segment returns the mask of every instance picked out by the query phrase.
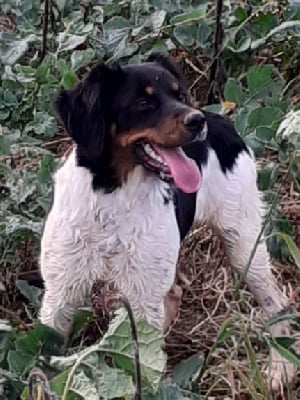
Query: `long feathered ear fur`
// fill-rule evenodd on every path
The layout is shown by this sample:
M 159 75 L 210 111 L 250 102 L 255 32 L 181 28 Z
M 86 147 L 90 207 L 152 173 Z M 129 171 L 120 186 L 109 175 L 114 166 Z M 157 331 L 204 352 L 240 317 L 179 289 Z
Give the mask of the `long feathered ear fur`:
M 89 159 L 94 159 L 100 155 L 104 145 L 107 127 L 107 111 L 113 89 L 122 75 L 122 71 L 119 67 L 113 68 L 101 64 L 93 68 L 84 80 L 71 90 L 63 90 L 57 99 L 55 104 L 57 112 L 63 123 L 68 133 Z

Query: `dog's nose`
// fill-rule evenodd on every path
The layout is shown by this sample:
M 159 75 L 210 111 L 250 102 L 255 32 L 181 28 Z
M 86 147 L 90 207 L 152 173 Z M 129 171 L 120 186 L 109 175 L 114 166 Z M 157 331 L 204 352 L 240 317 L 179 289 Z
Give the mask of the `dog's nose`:
M 205 122 L 205 118 L 202 113 L 198 112 L 192 112 L 185 116 L 184 120 L 184 124 L 186 127 L 188 129 L 192 131 L 201 131 L 203 128 Z

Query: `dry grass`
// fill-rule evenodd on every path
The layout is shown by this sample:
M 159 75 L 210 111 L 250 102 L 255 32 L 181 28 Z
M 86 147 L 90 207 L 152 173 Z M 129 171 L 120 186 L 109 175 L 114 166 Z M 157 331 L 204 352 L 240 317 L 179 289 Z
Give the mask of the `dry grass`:
M 233 399 L 237 400 L 252 399 L 267 399 L 268 393 L 258 394 L 265 390 L 259 381 L 255 382 L 252 375 L 246 349 L 245 338 L 249 338 L 259 367 L 267 364 L 267 357 L 268 351 L 262 339 L 264 334 L 262 312 L 256 305 L 251 294 L 246 287 L 242 288 L 237 299 L 235 297 L 235 283 L 237 279 L 229 267 L 220 242 L 217 236 L 207 227 L 203 226 L 195 230 L 183 245 L 179 262 L 180 268 L 192 282 L 191 287 L 185 291 L 179 319 L 173 328 L 167 339 L 167 350 L 169 362 L 169 371 L 182 360 L 196 353 L 203 357 L 215 344 L 222 325 L 229 317 L 232 332 L 228 340 L 218 346 L 212 355 L 201 383 L 200 391 L 205 399 Z M 282 289 L 295 303 L 300 312 L 300 296 L 296 294 L 296 290 L 299 285 L 300 273 L 293 264 L 274 262 L 274 271 Z M 284 398 L 296 400 L 300 398 L 300 387 L 292 393 L 291 397 Z

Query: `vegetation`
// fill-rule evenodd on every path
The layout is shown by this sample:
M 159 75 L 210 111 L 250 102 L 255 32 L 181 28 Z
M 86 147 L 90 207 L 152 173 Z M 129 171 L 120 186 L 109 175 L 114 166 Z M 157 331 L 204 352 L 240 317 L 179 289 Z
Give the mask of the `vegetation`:
M 125 311 L 118 312 L 104 337 L 86 325 L 94 318 L 90 306 L 80 310 L 74 323 L 73 333 L 66 349 L 62 339 L 55 333 L 36 323 L 42 290 L 28 283 L 34 280 L 38 266 L 38 247 L 43 222 L 51 200 L 51 175 L 70 142 L 59 125 L 52 108 L 53 100 L 61 87 L 71 88 L 96 61 L 131 63 L 145 60 L 152 51 L 170 53 L 183 65 L 195 101 L 213 111 L 231 116 L 238 131 L 253 150 L 260 162 L 258 183 L 269 205 L 265 226 L 270 251 L 278 260 L 291 260 L 296 268 L 300 266 L 299 194 L 300 188 L 300 61 L 300 7 L 283 2 L 257 0 L 242 2 L 224 1 L 222 13 L 212 0 L 114 0 L 54 0 L 50 1 L 28 0 L 0 0 L 0 211 L 0 293 L 0 399 L 15 399 L 129 399 L 134 393 L 134 347 L 131 340 L 130 327 Z M 138 323 L 140 361 L 144 400 L 172 399 L 177 400 L 205 398 L 214 394 L 214 382 L 201 391 L 201 383 L 215 354 L 228 343 L 240 343 L 245 350 L 248 369 L 239 375 L 250 399 L 268 399 L 269 394 L 255 359 L 256 347 L 275 346 L 285 357 L 298 366 L 300 361 L 293 347 L 295 338 L 272 338 L 262 333 L 252 321 L 240 320 L 237 334 L 237 316 L 224 314 L 224 319 L 211 347 L 204 358 L 192 356 L 182 361 L 172 372 L 169 378 L 164 377 L 166 358 L 162 350 L 162 341 L 157 332 L 142 321 Z M 295 212 L 283 212 L 282 199 L 287 196 L 296 208 Z M 285 316 L 293 319 L 296 330 L 300 327 L 299 313 L 288 310 Z M 257 343 L 251 343 L 249 331 L 255 330 Z M 294 399 L 293 390 L 289 389 L 285 398 Z M 293 194 L 286 195 L 287 188 L 293 188 Z M 222 41 L 216 33 L 223 31 Z M 186 246 L 194 241 L 191 235 Z M 238 306 L 243 307 L 242 295 Z M 282 314 L 273 318 L 283 318 Z

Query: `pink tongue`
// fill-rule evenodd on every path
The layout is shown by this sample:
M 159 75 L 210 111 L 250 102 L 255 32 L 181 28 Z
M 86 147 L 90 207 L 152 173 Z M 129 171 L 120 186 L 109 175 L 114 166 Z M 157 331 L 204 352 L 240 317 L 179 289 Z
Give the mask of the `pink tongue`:
M 197 191 L 200 187 L 201 183 L 201 175 L 198 167 L 194 160 L 188 157 L 180 147 L 169 149 L 159 147 L 155 146 L 155 149 L 168 165 L 170 169 L 172 176 L 177 187 L 186 193 L 193 193 Z

